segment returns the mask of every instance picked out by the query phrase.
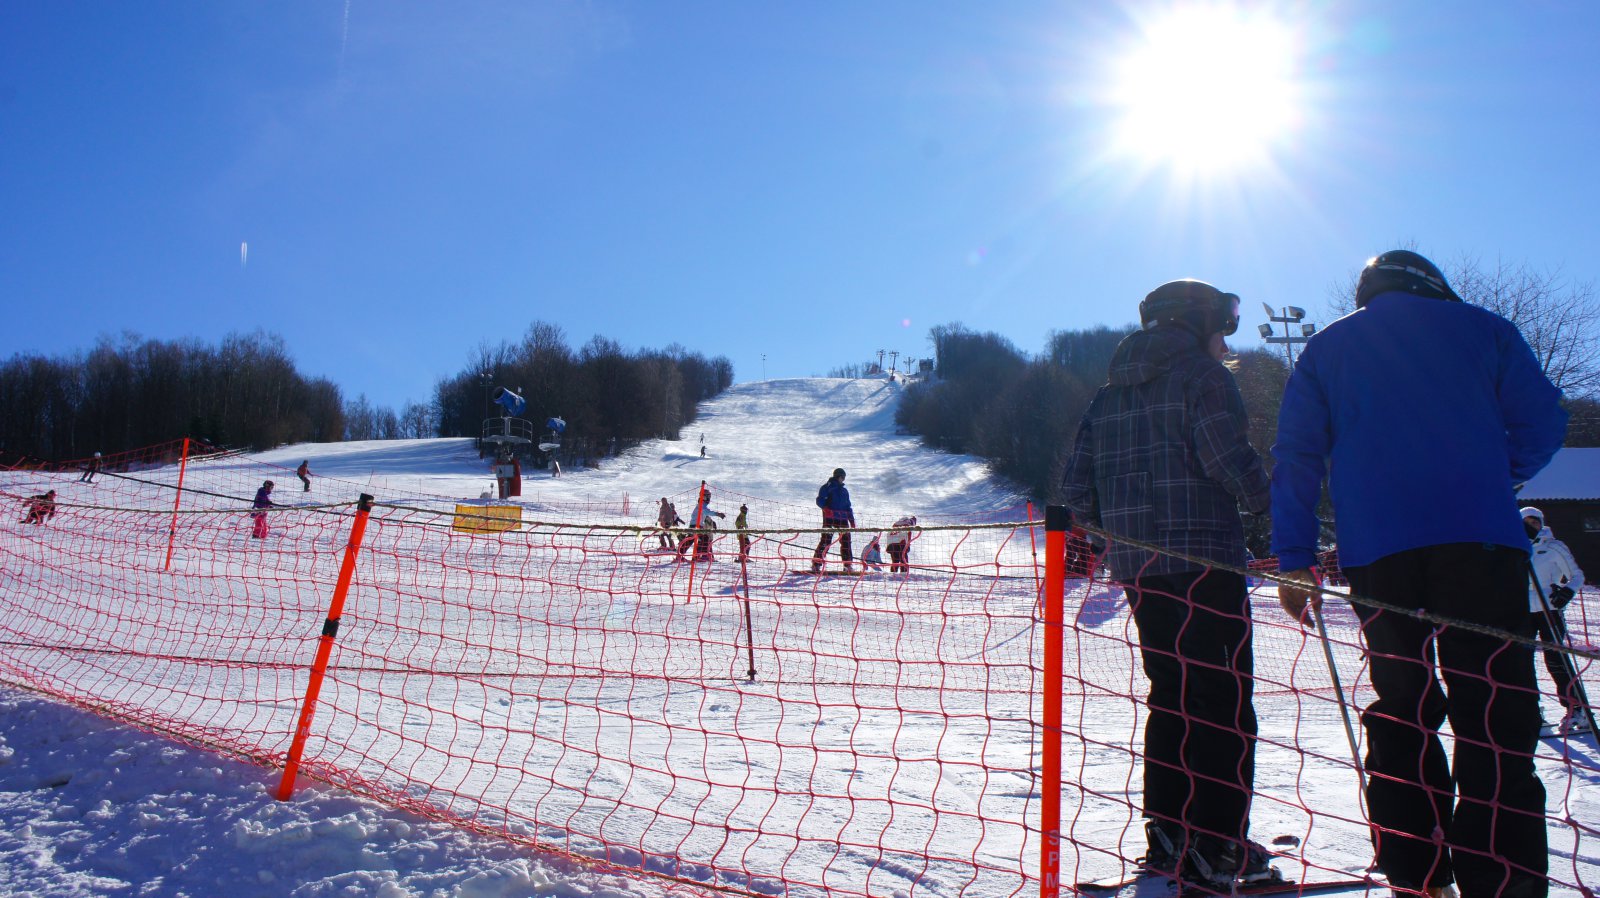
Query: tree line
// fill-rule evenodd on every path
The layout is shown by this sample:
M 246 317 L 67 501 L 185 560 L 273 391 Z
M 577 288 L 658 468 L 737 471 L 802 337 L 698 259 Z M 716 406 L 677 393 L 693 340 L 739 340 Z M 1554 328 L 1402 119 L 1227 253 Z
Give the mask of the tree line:
M 339 388 L 328 379 L 304 377 L 295 367 L 280 336 L 259 332 L 229 335 L 215 346 L 191 339 L 166 341 L 125 334 L 118 339 L 102 338 L 92 350 L 63 356 L 16 355 L 0 364 L 0 463 L 15 463 L 19 458 L 64 459 L 85 457 L 96 451 L 115 452 L 161 443 L 186 435 L 217 445 L 259 449 L 295 441 L 339 440 L 344 434 L 343 404 Z
M 489 390 L 500 385 L 520 390 L 529 401 L 528 418 L 564 417 L 569 424 L 565 450 L 579 456 L 603 454 L 654 437 L 677 438 L 682 427 L 694 419 L 698 402 L 715 396 L 732 384 L 732 363 L 724 357 L 709 359 L 678 346 L 632 352 L 599 335 L 574 352 L 558 326 L 535 321 L 520 342 L 478 347 L 461 373 L 440 379 L 430 402 L 407 402 L 399 411 L 370 402 L 364 394 L 348 401 L 332 381 L 299 373 L 280 336 L 261 331 L 228 335 L 214 346 L 195 339 L 157 340 L 130 334 L 102 339 L 89 351 L 62 355 L 18 354 L 0 363 L 0 464 L 13 464 L 24 458 L 58 460 L 125 451 L 190 436 L 218 446 L 258 450 L 289 443 L 479 435 Z

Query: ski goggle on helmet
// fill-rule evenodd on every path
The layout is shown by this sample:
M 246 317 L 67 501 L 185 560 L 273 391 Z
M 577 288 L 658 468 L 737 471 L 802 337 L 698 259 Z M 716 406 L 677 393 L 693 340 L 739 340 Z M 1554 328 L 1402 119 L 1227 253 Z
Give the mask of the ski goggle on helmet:
M 1240 298 L 1235 294 L 1222 291 L 1208 283 L 1193 279 L 1182 279 L 1167 282 L 1148 294 L 1139 306 L 1142 327 L 1146 329 L 1163 324 L 1177 324 L 1205 339 L 1215 332 L 1229 337 L 1236 332 L 1240 321 Z

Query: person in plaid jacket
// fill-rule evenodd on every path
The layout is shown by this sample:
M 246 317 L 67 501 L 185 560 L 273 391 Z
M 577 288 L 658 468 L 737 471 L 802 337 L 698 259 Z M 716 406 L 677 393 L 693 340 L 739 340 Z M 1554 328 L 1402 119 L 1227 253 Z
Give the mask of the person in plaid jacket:
M 1148 850 L 1142 862 L 1151 871 L 1216 888 L 1280 878 L 1264 848 L 1248 840 L 1257 723 L 1253 705 L 1253 663 L 1247 583 L 1241 573 L 1209 567 L 1208 562 L 1242 569 L 1247 558 L 1239 506 L 1258 514 L 1270 503 L 1269 481 L 1259 454 L 1248 442 L 1245 403 L 1230 371 L 1221 361 L 1228 350 L 1224 339 L 1237 330 L 1239 298 L 1198 280 L 1179 280 L 1159 286 L 1139 305 L 1143 329 L 1122 340 L 1113 357 L 1108 378 L 1082 418 L 1063 476 L 1064 499 L 1078 520 L 1109 534 L 1107 558 L 1112 577 L 1125 585 L 1138 631 L 1143 666 L 1150 682 L 1145 738 L 1144 805 Z

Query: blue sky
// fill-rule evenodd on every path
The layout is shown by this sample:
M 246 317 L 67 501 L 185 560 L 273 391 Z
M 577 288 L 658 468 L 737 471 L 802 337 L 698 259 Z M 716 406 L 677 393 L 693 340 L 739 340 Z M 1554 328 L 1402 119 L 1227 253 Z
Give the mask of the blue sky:
M 739 380 L 778 377 L 816 374 L 890 350 L 925 356 L 929 326 L 959 321 L 1038 351 L 1050 329 L 1130 322 L 1146 291 L 1171 277 L 1200 276 L 1244 297 L 1240 345 L 1251 345 L 1262 301 L 1319 309 L 1368 255 L 1408 241 L 1441 261 L 1465 255 L 1559 268 L 1576 281 L 1600 281 L 1600 2 L 1317 2 L 1199 5 L 1208 15 L 1276 24 L 1289 115 L 1218 165 L 1185 157 L 1206 117 L 1128 145 L 1126 63 L 1193 3 L 583 2 L 448 3 L 298 2 L 85 3 L 9 0 L 0 10 L 0 354 L 71 352 L 127 330 L 162 339 L 262 328 L 282 334 L 302 370 L 389 405 L 429 398 L 436 378 L 459 371 L 479 342 L 517 338 L 534 319 L 560 324 L 574 348 L 600 333 L 631 349 L 676 344 L 733 360 Z M 1193 33 L 1181 71 L 1202 75 L 1250 53 Z

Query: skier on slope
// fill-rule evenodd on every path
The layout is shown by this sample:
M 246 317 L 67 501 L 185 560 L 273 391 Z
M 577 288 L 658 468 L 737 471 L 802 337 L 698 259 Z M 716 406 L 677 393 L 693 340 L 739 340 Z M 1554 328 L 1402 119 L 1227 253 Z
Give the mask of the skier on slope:
M 895 521 L 885 544 L 891 560 L 889 569 L 891 573 L 908 573 L 910 569 L 909 560 L 909 549 L 915 534 L 911 529 L 917 525 L 917 518 L 913 515 L 903 517 Z
M 1226 893 L 1235 884 L 1281 879 L 1266 849 L 1248 839 L 1257 725 L 1253 702 L 1253 656 L 1249 597 L 1244 576 L 1205 564 L 1245 566 L 1244 532 L 1238 505 L 1259 513 L 1269 505 L 1269 483 L 1260 456 L 1247 440 L 1248 418 L 1239 389 L 1222 360 L 1239 322 L 1238 297 L 1200 281 L 1179 279 L 1156 288 L 1139 305 L 1143 329 L 1124 339 L 1114 352 L 1107 383 L 1097 392 L 1081 422 L 1063 476 L 1064 497 L 1074 516 L 1112 534 L 1108 555 L 1112 576 L 1126 586 L 1150 687 L 1145 731 L 1144 810 L 1148 848 L 1140 864 L 1148 871 Z M 1132 541 L 1157 545 L 1173 554 L 1142 549 Z
M 815 504 L 822 510 L 822 525 L 824 529 L 814 553 L 811 569 L 813 574 L 822 572 L 825 557 L 836 533 L 839 539 L 841 559 L 847 572 L 852 570 L 851 534 L 848 529 L 855 527 L 855 520 L 848 491 L 844 484 L 846 473 L 843 468 L 836 468 L 830 478 L 819 489 Z
M 752 542 L 748 532 L 748 506 L 742 503 L 735 521 L 739 550 L 738 559 L 743 562 L 748 560 L 749 552 Z
M 25 500 L 25 507 L 26 515 L 22 523 L 29 524 L 41 525 L 56 513 L 56 491 L 52 489 L 43 494 L 32 496 Z
M 310 479 L 309 460 L 303 460 L 301 464 L 296 468 L 295 473 L 303 484 L 303 492 L 309 492 L 311 486 Z
M 274 487 L 274 481 L 266 480 L 256 493 L 252 504 L 253 510 L 251 516 L 254 521 L 252 533 L 253 538 L 262 539 L 266 537 L 268 533 L 267 514 L 265 509 L 282 506 L 272 501 L 270 496 Z
M 658 508 L 657 523 L 659 529 L 658 536 L 658 548 L 663 549 L 672 549 L 670 534 L 673 528 L 682 523 L 673 505 L 666 497 L 662 497 Z
M 1567 546 L 1554 536 L 1539 508 L 1528 505 L 1520 510 L 1525 530 L 1531 541 L 1531 561 L 1537 582 L 1544 591 L 1543 597 L 1534 587 L 1534 579 L 1529 581 L 1530 618 L 1527 632 L 1548 645 L 1558 646 L 1566 643 L 1564 610 L 1584 584 L 1584 575 Z M 1588 731 L 1589 727 L 1587 711 L 1583 708 L 1573 686 L 1571 670 L 1565 657 L 1559 651 L 1547 650 L 1543 653 L 1546 668 L 1556 687 L 1557 697 L 1565 713 L 1557 729 L 1562 734 Z
M 95 476 L 100 469 L 102 462 L 101 452 L 96 451 L 86 466 L 84 472 L 80 477 L 80 482 L 93 483 Z

